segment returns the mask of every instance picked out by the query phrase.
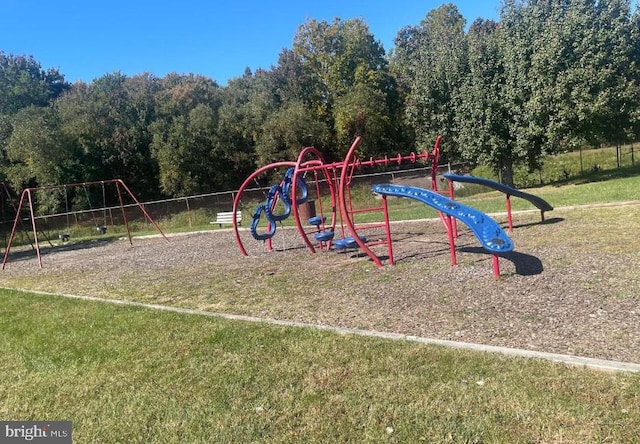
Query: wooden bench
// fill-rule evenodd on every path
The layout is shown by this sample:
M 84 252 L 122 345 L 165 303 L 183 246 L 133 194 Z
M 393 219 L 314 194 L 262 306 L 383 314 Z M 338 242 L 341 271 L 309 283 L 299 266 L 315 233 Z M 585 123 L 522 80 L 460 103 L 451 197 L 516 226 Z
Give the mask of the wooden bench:
M 233 224 L 233 210 L 228 212 L 218 212 L 216 216 L 216 220 L 209 223 L 211 224 L 218 224 L 221 228 L 222 224 Z M 242 211 L 236 211 L 236 220 L 239 225 L 241 225 L 242 217 Z

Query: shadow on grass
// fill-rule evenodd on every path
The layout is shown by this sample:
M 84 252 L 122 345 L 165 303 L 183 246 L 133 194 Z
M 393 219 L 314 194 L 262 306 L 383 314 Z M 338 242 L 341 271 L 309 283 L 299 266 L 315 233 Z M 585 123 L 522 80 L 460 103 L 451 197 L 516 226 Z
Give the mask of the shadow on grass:
M 592 171 L 590 172 L 585 172 L 584 174 L 553 182 L 551 185 L 558 187 L 570 184 L 578 185 L 595 182 L 600 182 L 615 179 L 619 179 L 637 176 L 640 172 L 640 164 L 636 164 L 638 165 L 626 166 L 613 169 Z

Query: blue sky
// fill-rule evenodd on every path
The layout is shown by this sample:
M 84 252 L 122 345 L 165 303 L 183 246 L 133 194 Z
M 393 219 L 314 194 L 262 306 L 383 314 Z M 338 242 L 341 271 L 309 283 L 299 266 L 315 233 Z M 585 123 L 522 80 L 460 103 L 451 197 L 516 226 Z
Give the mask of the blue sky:
M 119 71 L 127 75 L 149 72 L 161 77 L 172 72 L 183 74 L 202 74 L 225 86 L 228 79 L 241 76 L 246 67 L 268 69 L 277 62 L 278 55 L 283 48 L 291 48 L 298 27 L 309 19 L 332 21 L 336 16 L 342 19 L 363 18 L 377 40 L 381 41 L 386 51 L 392 48 L 395 35 L 404 26 L 418 24 L 428 12 L 447 2 L 432 0 L 366 0 L 279 1 L 257 0 L 232 1 L 196 0 L 169 1 L 161 0 L 112 0 L 108 2 L 70 0 L 44 3 L 39 0 L 0 0 L 0 50 L 12 55 L 32 55 L 45 68 L 58 68 L 68 81 L 91 81 L 108 73 Z M 469 24 L 478 17 L 497 19 L 500 0 L 460 0 L 455 3 Z

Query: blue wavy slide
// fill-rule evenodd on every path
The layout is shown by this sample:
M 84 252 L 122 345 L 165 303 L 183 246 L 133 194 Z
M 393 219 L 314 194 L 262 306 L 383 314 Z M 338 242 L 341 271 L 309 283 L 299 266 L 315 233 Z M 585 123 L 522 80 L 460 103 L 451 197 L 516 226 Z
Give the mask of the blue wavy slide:
M 530 202 L 543 212 L 548 211 L 552 211 L 553 207 L 546 201 L 538 196 L 524 192 L 520 190 L 489 179 L 473 176 L 459 175 L 448 173 L 444 174 L 444 176 L 447 180 L 459 182 L 463 182 L 483 185 L 509 195 L 524 199 Z
M 513 250 L 515 245 L 497 222 L 484 213 L 434 192 L 420 188 L 408 186 L 382 184 L 373 186 L 372 190 L 377 194 L 415 199 L 463 222 L 473 231 L 484 249 L 492 253 L 505 253 Z

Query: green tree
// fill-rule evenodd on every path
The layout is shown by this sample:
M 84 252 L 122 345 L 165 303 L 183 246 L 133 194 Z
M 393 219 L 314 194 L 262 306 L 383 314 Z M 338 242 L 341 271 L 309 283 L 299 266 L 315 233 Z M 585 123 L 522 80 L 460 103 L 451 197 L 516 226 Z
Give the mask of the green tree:
M 58 70 L 54 69 L 43 70 L 40 64 L 32 57 L 11 55 L 0 51 L 0 115 L 12 115 L 21 109 L 32 105 L 44 107 L 48 105 L 70 87 Z
M 21 110 L 30 106 L 43 107 L 48 107 L 53 100 L 69 89 L 70 85 L 64 81 L 64 77 L 55 69 L 43 70 L 38 62 L 32 57 L 11 55 L 0 51 L 0 170 L 14 166 L 5 165 L 7 146 L 13 130 L 13 116 Z
M 31 105 L 23 108 L 14 114 L 12 118 L 12 124 L 13 130 L 6 146 L 6 160 L 5 173 L 10 183 L 14 189 L 22 189 L 26 187 L 53 185 L 61 183 L 74 167 L 73 153 L 69 151 L 60 130 L 60 120 L 56 111 L 50 107 L 40 107 Z
M 227 156 L 234 165 L 235 177 L 232 182 L 235 186 L 239 185 L 239 176 L 246 176 L 249 170 L 267 162 L 270 157 L 267 153 L 261 153 L 258 147 L 264 131 L 263 126 L 271 114 L 277 111 L 281 104 L 278 95 L 277 87 L 272 82 L 273 78 L 268 72 L 261 70 L 254 74 L 248 69 L 243 76 L 229 81 L 227 87 L 222 90 L 222 105 L 219 110 L 218 136 L 221 150 L 227 150 Z
M 532 169 L 539 166 L 544 156 L 562 149 L 573 148 L 587 142 L 618 141 L 632 136 L 634 124 L 633 113 L 637 106 L 637 62 L 634 58 L 633 29 L 629 2 L 624 0 L 534 1 L 518 2 L 514 0 L 506 0 L 502 7 L 499 37 L 504 70 L 504 92 L 502 96 L 508 111 L 509 147 L 499 165 L 506 183 L 512 182 L 512 168 L 514 164 L 525 163 Z
M 215 152 L 218 111 L 221 103 L 218 84 L 202 76 L 183 76 L 172 74 L 162 79 L 162 87 L 157 95 L 158 116 L 149 128 L 153 138 L 152 145 L 152 156 L 158 162 L 160 187 L 165 194 L 173 196 L 181 196 L 210 191 L 221 181 L 220 177 L 226 174 L 223 166 L 218 165 Z
M 636 113 L 640 105 L 640 59 L 638 9 L 632 11 L 630 0 L 599 0 L 595 6 L 596 14 L 595 27 L 593 23 L 588 29 L 597 30 L 594 40 L 597 51 L 594 55 L 584 49 L 583 54 L 599 68 L 597 74 L 595 86 L 592 82 L 592 96 L 588 102 L 594 105 L 593 120 L 600 131 L 592 135 L 588 140 L 592 142 L 602 142 L 619 143 L 633 141 L 640 135 Z
M 365 84 L 358 84 L 345 94 L 337 98 L 334 107 L 334 128 L 340 147 L 348 148 L 357 135 L 364 137 L 359 147 L 359 156 L 368 157 L 387 152 L 393 148 L 392 131 L 392 121 L 384 94 L 381 90 L 373 88 Z M 346 149 L 337 154 L 346 155 Z
M 306 105 L 300 102 L 291 101 L 270 115 L 262 127 L 262 135 L 258 141 L 256 149 L 259 164 L 262 165 L 277 161 L 288 160 L 296 160 L 299 152 L 304 147 L 313 145 L 313 140 L 325 139 L 326 126 L 316 120 Z
M 467 34 L 468 58 L 468 71 L 458 92 L 456 114 L 457 142 L 463 159 L 472 163 L 490 165 L 498 169 L 510 160 L 512 148 L 509 127 L 509 114 L 504 95 L 504 69 L 498 41 L 499 24 L 491 20 L 476 19 L 471 25 Z
M 292 79 L 293 90 L 303 95 L 296 100 L 305 104 L 311 115 L 328 129 L 330 137 L 324 151 L 330 157 L 338 157 L 350 144 L 357 134 L 365 136 L 370 147 L 379 147 L 397 139 L 393 123 L 397 96 L 394 81 L 390 73 L 384 49 L 374 38 L 365 22 L 361 19 L 345 20 L 336 19 L 332 22 L 311 20 L 299 27 L 295 37 L 291 55 L 285 52 L 279 61 L 287 61 L 288 73 L 303 72 L 300 82 Z M 367 99 L 363 97 L 364 91 L 372 93 Z M 365 126 L 357 122 L 369 122 Z M 369 130 L 369 134 L 360 133 Z
M 430 11 L 418 26 L 410 26 L 400 30 L 395 41 L 396 47 L 393 62 L 393 71 L 403 92 L 405 104 L 405 118 L 415 137 L 417 144 L 421 146 L 430 146 L 438 134 L 443 136 L 449 151 L 455 151 L 456 133 L 455 116 L 457 105 L 458 91 L 461 86 L 467 71 L 467 55 L 465 29 L 466 22 L 454 4 L 447 4 Z
M 78 156 L 81 167 L 76 172 L 74 181 L 91 181 L 121 178 L 133 189 L 140 198 L 149 198 L 158 196 L 157 165 L 150 155 L 151 135 L 148 128 L 155 118 L 155 95 L 159 88 L 158 79 L 146 74 L 128 77 L 120 73 L 111 73 L 95 80 L 90 84 L 78 83 L 74 84 L 72 90 L 56 101 L 55 105 L 62 119 L 62 131 L 66 139 Z

